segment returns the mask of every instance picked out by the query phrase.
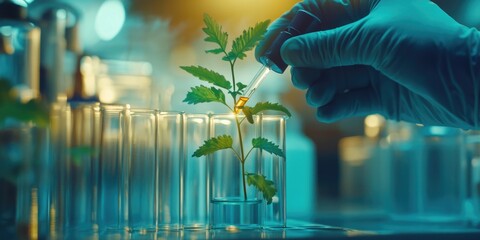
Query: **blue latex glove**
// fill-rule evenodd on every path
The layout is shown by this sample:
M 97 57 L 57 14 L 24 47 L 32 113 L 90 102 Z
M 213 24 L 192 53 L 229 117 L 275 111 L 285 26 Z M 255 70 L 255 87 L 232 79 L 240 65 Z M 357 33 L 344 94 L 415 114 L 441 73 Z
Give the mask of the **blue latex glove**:
M 317 108 L 318 120 L 325 122 L 331 122 L 353 116 L 362 116 L 374 113 L 379 113 L 390 119 L 402 120 L 429 125 L 443 125 L 464 128 L 479 128 L 480 84 L 480 34 L 478 30 L 461 25 L 445 13 L 435 4 L 427 0 L 406 0 L 312 1 L 306 0 L 296 5 L 270 26 L 265 38 L 256 49 L 257 58 L 264 52 L 265 48 L 288 23 L 298 9 L 304 9 L 318 16 L 322 21 L 324 29 L 292 38 L 283 44 L 281 54 L 285 62 L 291 66 L 292 80 L 295 86 L 302 89 L 308 89 L 306 96 L 308 103 Z

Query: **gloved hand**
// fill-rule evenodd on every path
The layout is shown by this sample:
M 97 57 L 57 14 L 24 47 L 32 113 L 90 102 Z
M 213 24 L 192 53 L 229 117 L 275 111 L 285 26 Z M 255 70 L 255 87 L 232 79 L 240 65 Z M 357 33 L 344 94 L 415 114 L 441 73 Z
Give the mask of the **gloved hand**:
M 478 30 L 461 25 L 445 13 L 435 4 L 427 0 L 353 0 L 349 1 L 319 0 L 306 0 L 297 4 L 270 26 L 264 40 L 258 46 L 255 54 L 258 59 L 280 31 L 284 30 L 298 9 L 304 9 L 319 17 L 323 24 L 323 29 L 289 39 L 282 46 L 281 55 L 285 62 L 291 66 L 292 80 L 295 86 L 302 89 L 308 89 L 306 96 L 308 103 L 317 108 L 317 116 L 320 121 L 330 122 L 353 116 L 362 116 L 374 113 L 379 113 L 390 119 L 402 120 L 429 125 L 441 125 L 464 128 L 480 128 L 480 34 Z

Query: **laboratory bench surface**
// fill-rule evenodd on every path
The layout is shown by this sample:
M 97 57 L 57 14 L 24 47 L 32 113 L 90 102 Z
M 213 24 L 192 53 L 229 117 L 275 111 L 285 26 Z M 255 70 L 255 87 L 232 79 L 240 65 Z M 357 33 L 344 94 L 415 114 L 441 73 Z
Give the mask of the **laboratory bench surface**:
M 430 240 L 461 240 L 465 239 L 480 240 L 480 228 L 476 228 L 460 223 L 449 224 L 441 223 L 425 223 L 401 222 L 380 218 L 370 218 L 356 217 L 358 218 L 327 217 L 312 218 L 307 220 L 301 220 L 289 219 L 286 228 L 277 228 L 238 230 L 192 230 L 170 231 L 146 232 L 138 232 L 130 233 L 123 231 L 106 231 L 95 233 L 70 232 L 62 236 L 58 236 L 54 239 L 165 239 L 350 239 L 354 240 L 361 239 L 376 239 L 394 240 L 398 239 L 405 240 L 413 239 Z M 0 239 L 15 239 L 14 235 L 5 233 L 12 232 L 7 229 L 3 229 Z

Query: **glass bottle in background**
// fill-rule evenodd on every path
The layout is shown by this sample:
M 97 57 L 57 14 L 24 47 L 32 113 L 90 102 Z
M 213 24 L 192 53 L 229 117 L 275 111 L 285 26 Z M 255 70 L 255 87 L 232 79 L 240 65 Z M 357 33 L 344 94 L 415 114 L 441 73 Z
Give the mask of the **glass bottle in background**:
M 82 105 L 95 103 L 100 101 L 99 100 L 96 94 L 95 88 L 91 82 L 93 80 L 86 77 L 90 74 L 85 71 L 89 70 L 91 71 L 92 66 L 92 62 L 91 57 L 87 56 L 78 56 L 76 60 L 76 64 L 73 76 L 73 85 L 72 90 L 68 97 L 67 101 L 74 107 L 78 104 Z
M 78 40 L 78 24 L 80 20 L 80 15 L 77 10 L 68 4 L 58 1 L 53 3 L 47 2 L 39 3 L 34 5 L 32 11 L 40 11 L 39 15 L 36 20 L 42 31 L 41 38 L 40 67 L 40 90 L 43 97 L 49 102 L 55 102 L 59 98 L 66 98 L 68 92 L 73 86 L 73 80 L 77 59 L 81 52 L 80 42 Z
M 390 179 L 389 214 L 393 220 L 410 220 L 415 219 L 420 211 L 420 200 L 422 192 L 420 183 L 422 178 L 421 168 L 422 164 L 422 140 L 418 134 L 417 126 L 410 123 L 387 121 L 387 135 L 386 140 L 388 144 L 390 165 L 389 173 Z
M 466 198 L 466 184 L 467 186 L 464 137 L 461 130 L 454 128 L 435 126 L 422 126 L 401 122 L 389 122 L 389 133 L 387 137 L 390 154 L 391 193 L 390 198 L 390 215 L 396 220 L 430 223 L 461 223 L 465 221 L 465 214 L 464 209 Z
M 27 6 L 18 1 L 11 1 L 7 0 L 0 3 L 0 78 L 11 82 L 11 85 L 14 86 L 19 93 L 21 99 L 25 101 L 39 97 L 39 70 L 40 48 L 40 28 L 27 20 Z
M 265 206 L 263 227 L 278 228 L 282 228 L 286 227 L 286 179 L 286 156 L 282 157 L 262 151 L 260 154 L 262 171 L 266 178 L 274 182 L 277 193 L 273 196 L 271 204 L 268 204 L 264 201 Z M 276 115 L 260 114 L 256 123 L 258 126 L 257 136 L 267 139 L 279 147 L 279 149 L 286 153 L 286 123 L 287 117 L 282 115 Z
M 465 133 L 465 138 L 467 153 L 467 167 L 468 171 L 467 194 L 468 199 L 466 211 L 466 215 L 471 224 L 475 226 L 480 226 L 480 131 L 476 130 L 472 130 Z
M 388 152 L 388 145 L 386 142 L 386 121 L 384 117 L 377 114 L 366 116 L 364 123 L 364 133 L 367 138 L 374 142 L 374 146 L 371 153 L 371 157 L 366 164 L 366 202 L 371 208 L 377 217 L 381 217 L 382 218 L 386 216 L 388 201 L 388 197 L 390 193 L 390 177 L 389 173 L 390 165 L 390 160 Z
M 287 120 L 285 134 L 289 137 L 285 139 L 285 145 L 289 147 L 285 153 L 288 160 L 286 171 L 286 190 L 285 188 L 286 196 L 286 213 L 289 218 L 303 219 L 307 219 L 311 216 L 317 202 L 316 195 L 316 158 L 315 147 L 311 139 L 310 139 L 303 133 L 301 119 L 296 117 Z M 291 109 L 292 116 L 297 116 Z
M 94 69 L 96 90 L 97 89 L 100 102 L 110 104 L 128 104 L 133 108 L 151 108 L 152 94 L 152 80 L 151 76 L 152 72 L 152 66 L 149 62 L 137 61 L 108 60 L 104 59 L 100 60 L 96 59 Z
M 387 198 L 389 191 L 389 180 L 390 176 L 388 172 L 389 164 L 385 141 L 385 119 L 379 115 L 369 115 L 364 120 L 364 135 L 360 136 L 353 136 L 342 138 L 339 142 L 340 170 L 341 193 L 344 206 L 351 210 L 355 215 L 361 214 L 366 217 L 383 217 L 386 212 Z
M 464 141 L 464 135 L 460 129 L 436 126 L 431 126 L 427 127 L 422 127 L 420 130 L 423 149 L 422 154 L 422 158 L 420 186 L 421 186 L 420 218 L 433 222 L 458 223 L 464 221 L 464 209 L 467 179 L 466 178 L 466 155 Z
M 339 142 L 340 174 L 340 191 L 342 199 L 342 207 L 348 207 L 356 214 L 361 213 L 365 214 L 372 212 L 373 207 L 369 202 L 369 193 L 371 189 L 369 189 L 369 173 L 378 168 L 369 163 L 372 159 L 375 146 L 375 141 L 364 136 L 352 136 L 342 138 Z M 377 172 L 375 176 L 379 177 Z

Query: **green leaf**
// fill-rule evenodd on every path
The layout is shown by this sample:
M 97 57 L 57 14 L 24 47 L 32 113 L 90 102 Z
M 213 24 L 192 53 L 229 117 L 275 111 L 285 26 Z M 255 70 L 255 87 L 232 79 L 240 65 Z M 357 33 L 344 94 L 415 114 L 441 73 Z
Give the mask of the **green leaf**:
M 237 82 L 236 85 L 237 87 L 237 91 L 241 92 L 243 90 L 248 86 L 246 85 L 241 82 Z
M 246 56 L 246 52 L 253 49 L 258 42 L 262 39 L 270 22 L 269 20 L 268 20 L 257 23 L 254 27 L 250 27 L 246 30 L 244 30 L 242 34 L 234 40 L 232 46 L 232 50 L 228 53 L 227 58 L 232 61 L 235 61 L 237 58 L 242 59 Z
M 49 113 L 48 106 L 47 105 L 37 100 L 33 99 L 26 103 L 20 103 L 20 108 L 18 112 L 19 114 L 18 119 L 26 121 L 30 121 L 30 120 L 34 122 L 40 126 L 44 127 L 48 126 L 50 115 L 49 117 Z
M 44 127 L 48 126 L 49 120 L 49 114 L 48 109 L 45 105 L 38 101 L 32 100 L 26 103 L 23 103 L 17 100 L 10 99 L 0 102 L 0 123 L 6 119 L 9 118 L 15 119 L 23 122 L 27 122 L 31 121 L 35 123 L 40 127 Z
M 221 60 L 229 62 L 235 59 L 233 55 L 233 54 L 230 53 L 225 56 L 221 58 L 223 59 Z
M 207 36 L 204 40 L 207 42 L 217 43 L 216 44 L 220 47 L 218 48 L 205 51 L 208 53 L 218 54 L 224 52 L 226 52 L 226 47 L 228 39 L 228 33 L 222 31 L 222 27 L 210 16 L 208 14 L 204 14 L 204 16 L 203 20 L 206 26 L 203 30 L 207 35 Z
M 262 192 L 264 198 L 267 202 L 267 204 L 271 204 L 274 196 L 276 195 L 277 191 L 273 181 L 266 179 L 266 177 L 265 176 L 253 173 L 248 173 L 244 175 L 248 176 L 247 177 L 247 182 L 249 186 L 251 185 L 255 186 L 258 190 Z
M 285 156 L 284 152 L 280 149 L 278 145 L 277 145 L 265 138 L 259 137 L 257 138 L 252 139 L 252 142 L 253 148 L 257 148 L 268 152 L 275 155 L 282 157 L 286 157 Z
M 213 153 L 219 150 L 228 149 L 228 148 L 232 148 L 233 141 L 231 136 L 226 135 L 222 135 L 210 139 L 205 141 L 203 145 L 198 148 L 193 154 L 192 156 L 195 157 L 199 157 Z
M 208 53 L 218 54 L 223 53 L 223 49 L 219 48 L 217 49 L 206 50 L 205 52 Z
M 253 115 L 252 113 L 252 109 L 250 107 L 246 106 L 245 105 L 242 109 L 242 111 L 247 119 L 248 122 L 252 124 L 254 123 Z
M 226 78 L 222 75 L 216 72 L 200 66 L 181 66 L 180 68 L 203 81 L 205 81 L 228 90 L 232 87 L 230 82 L 226 80 Z
M 33 99 L 27 102 L 21 102 L 18 98 L 17 94 L 13 87 L 8 80 L 0 78 L 0 125 L 6 118 L 12 118 L 20 121 L 27 122 L 31 121 L 42 127 L 46 127 L 49 122 L 49 111 L 48 106 L 44 103 L 38 100 Z
M 233 98 L 237 98 L 235 97 L 240 94 L 238 91 L 232 92 L 234 91 L 230 91 L 228 92 Z
M 248 86 L 240 82 L 239 82 L 235 85 L 237 86 L 237 90 L 235 91 L 229 91 L 229 94 L 231 94 L 233 98 L 236 98 L 236 96 L 241 95 L 243 95 L 244 91 L 243 90 Z
M 209 88 L 202 85 L 200 86 L 192 87 L 190 92 L 188 92 L 186 98 L 182 101 L 191 104 L 195 104 L 209 102 L 217 102 L 225 104 L 225 96 L 223 92 L 221 90 L 214 87 Z
M 290 118 L 291 114 L 288 109 L 281 105 L 277 103 L 263 102 L 258 102 L 252 109 L 252 114 L 257 114 L 260 112 L 268 110 L 279 111 L 284 113 L 288 116 L 289 116 Z

